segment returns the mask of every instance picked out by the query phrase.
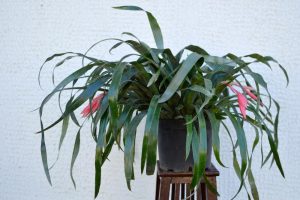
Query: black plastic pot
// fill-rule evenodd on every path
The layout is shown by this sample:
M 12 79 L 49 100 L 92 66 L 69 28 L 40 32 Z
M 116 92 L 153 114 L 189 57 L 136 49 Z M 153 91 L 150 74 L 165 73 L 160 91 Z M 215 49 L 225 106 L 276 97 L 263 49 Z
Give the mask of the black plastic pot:
M 181 120 L 169 119 L 160 119 L 159 123 L 158 142 L 158 146 L 160 166 L 163 170 L 178 172 L 190 171 L 193 167 L 194 161 L 193 162 L 192 150 L 190 153 L 188 159 L 185 159 L 186 134 L 185 120 L 179 119 Z M 207 157 L 206 168 L 210 167 L 211 163 L 212 141 L 212 135 L 210 123 L 206 123 L 207 125 Z

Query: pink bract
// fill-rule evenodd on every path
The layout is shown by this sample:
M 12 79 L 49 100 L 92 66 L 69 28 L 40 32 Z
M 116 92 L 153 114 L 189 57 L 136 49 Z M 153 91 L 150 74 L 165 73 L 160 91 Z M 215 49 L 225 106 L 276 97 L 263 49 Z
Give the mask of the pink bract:
M 101 93 L 103 94 L 100 94 L 93 99 L 91 103 L 84 108 L 81 113 L 82 115 L 82 117 L 87 117 L 92 114 L 100 107 L 101 103 L 102 100 L 105 95 L 105 93 Z
M 246 110 L 248 103 L 247 99 L 242 93 L 238 92 L 237 94 L 238 102 L 240 110 L 241 113 L 244 119 L 246 119 Z

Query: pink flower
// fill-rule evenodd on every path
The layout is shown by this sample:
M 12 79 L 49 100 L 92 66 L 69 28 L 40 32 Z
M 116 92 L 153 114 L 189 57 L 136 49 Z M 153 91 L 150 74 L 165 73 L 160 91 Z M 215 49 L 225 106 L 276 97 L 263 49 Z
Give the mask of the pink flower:
M 249 86 L 243 86 L 244 91 L 246 92 L 248 96 L 250 96 L 253 100 L 258 101 L 258 97 L 250 91 L 254 91 L 255 89 Z M 260 98 L 260 105 L 263 106 L 263 104 Z
M 246 97 L 240 92 L 235 89 L 232 85 L 240 86 L 239 84 L 233 83 L 231 84 L 227 84 L 228 87 L 237 95 L 239 107 L 241 113 L 244 119 L 246 119 L 246 110 L 248 105 L 248 101 Z M 249 90 L 253 88 L 251 88 L 247 86 L 244 86 L 243 88 L 246 92 L 251 98 L 255 97 L 256 97 L 257 100 L 257 97 Z M 251 93 L 251 95 L 248 94 Z M 252 94 L 252 97 L 251 96 Z
M 102 99 L 104 98 L 105 94 L 106 93 L 101 93 L 103 94 L 100 94 L 92 100 L 92 102 L 83 109 L 81 113 L 82 115 L 82 117 L 87 117 L 92 114 L 100 107 Z
M 257 100 L 257 96 L 252 93 L 251 90 L 246 88 L 246 86 L 243 87 L 244 90 L 252 99 Z
M 237 95 L 239 107 L 241 113 L 244 119 L 246 119 L 246 110 L 248 103 L 247 99 L 242 93 L 238 92 L 237 91 Z

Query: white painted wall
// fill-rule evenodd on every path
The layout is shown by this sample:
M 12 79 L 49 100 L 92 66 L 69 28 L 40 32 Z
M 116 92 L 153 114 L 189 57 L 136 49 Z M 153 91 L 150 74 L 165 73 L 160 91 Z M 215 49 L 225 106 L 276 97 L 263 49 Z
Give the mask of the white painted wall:
M 300 44 L 300 1 L 296 0 L 283 1 L 275 0 L 213 0 L 196 0 L 192 1 L 174 0 L 169 2 L 156 0 L 146 1 L 71 0 L 57 1 L 33 0 L 16 0 L 14 1 L 0 1 L 0 86 L 1 90 L 0 101 L 0 200 L 22 199 L 26 200 L 41 199 L 45 200 L 60 199 L 93 199 L 93 172 L 94 145 L 87 128 L 83 132 L 81 151 L 75 166 L 75 177 L 77 181 L 77 191 L 74 190 L 69 176 L 69 167 L 75 133 L 74 126 L 68 134 L 56 167 L 52 170 L 53 188 L 49 186 L 43 173 L 39 149 L 41 136 L 32 134 L 39 129 L 38 112 L 29 112 L 38 107 L 42 99 L 52 88 L 50 76 L 51 70 L 50 65 L 42 74 L 42 83 L 44 90 L 40 90 L 37 81 L 38 70 L 43 60 L 52 53 L 70 51 L 84 52 L 93 43 L 106 37 L 119 37 L 122 31 L 130 31 L 147 43 L 154 44 L 147 20 L 144 14 L 140 13 L 112 10 L 111 6 L 131 4 L 139 5 L 148 10 L 152 11 L 159 21 L 164 34 L 166 46 L 176 51 L 188 44 L 197 44 L 204 47 L 212 54 L 222 55 L 229 51 L 241 55 L 255 52 L 271 55 L 278 59 L 289 71 L 291 82 L 288 88 L 284 88 L 284 80 L 280 71 L 276 69 L 272 72 L 261 69 L 258 70 L 266 76 L 270 83 L 270 89 L 282 105 L 280 132 L 280 153 L 287 179 L 282 179 L 275 165 L 270 171 L 267 167 L 260 169 L 260 156 L 254 161 L 253 168 L 262 199 L 299 199 L 300 175 L 299 168 L 300 164 L 299 107 L 299 80 L 300 70 L 299 66 Z M 127 191 L 123 171 L 123 158 L 121 152 L 115 151 L 110 157 L 111 162 L 104 166 L 102 184 L 102 191 L 99 199 L 154 199 L 155 176 L 139 176 L 140 156 L 136 157 L 136 180 L 133 184 L 133 192 Z M 223 169 L 219 167 L 221 175 L 218 179 L 218 185 L 221 195 L 220 199 L 227 200 L 234 195 L 238 186 L 238 182 L 233 169 Z M 59 129 L 47 132 L 47 140 L 50 164 L 56 159 Z M 225 163 L 231 166 L 231 157 L 229 141 L 224 137 L 222 141 L 222 157 Z M 48 114 L 43 118 L 49 123 L 59 115 L 55 100 L 47 108 Z M 71 62 L 68 67 L 58 70 L 58 79 L 67 75 L 78 62 Z M 141 134 L 144 129 L 141 125 L 137 142 L 141 143 Z M 245 193 L 241 193 L 237 199 L 246 199 Z M 97 55 L 104 56 L 104 51 L 97 51 Z M 139 146 L 136 152 L 140 155 L 141 150 Z M 256 156 L 261 155 L 257 149 Z

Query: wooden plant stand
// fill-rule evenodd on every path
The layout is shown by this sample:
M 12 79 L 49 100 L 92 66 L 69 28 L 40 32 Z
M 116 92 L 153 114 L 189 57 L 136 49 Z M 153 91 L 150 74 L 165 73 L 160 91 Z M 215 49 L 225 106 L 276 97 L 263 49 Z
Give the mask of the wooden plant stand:
M 190 188 L 190 184 L 192 179 L 192 171 L 186 172 L 181 172 L 163 171 L 160 167 L 159 160 L 157 163 L 157 170 L 156 191 L 156 195 L 155 200 L 169 200 L 171 196 L 171 200 L 179 200 L 184 199 L 191 200 L 195 200 L 195 196 L 197 200 L 217 200 L 217 195 L 207 189 L 206 184 L 203 182 L 200 183 L 199 187 L 196 191 L 192 188 Z M 208 169 L 206 169 L 205 173 L 209 181 L 216 187 L 216 176 L 219 176 L 219 172 L 213 165 Z

